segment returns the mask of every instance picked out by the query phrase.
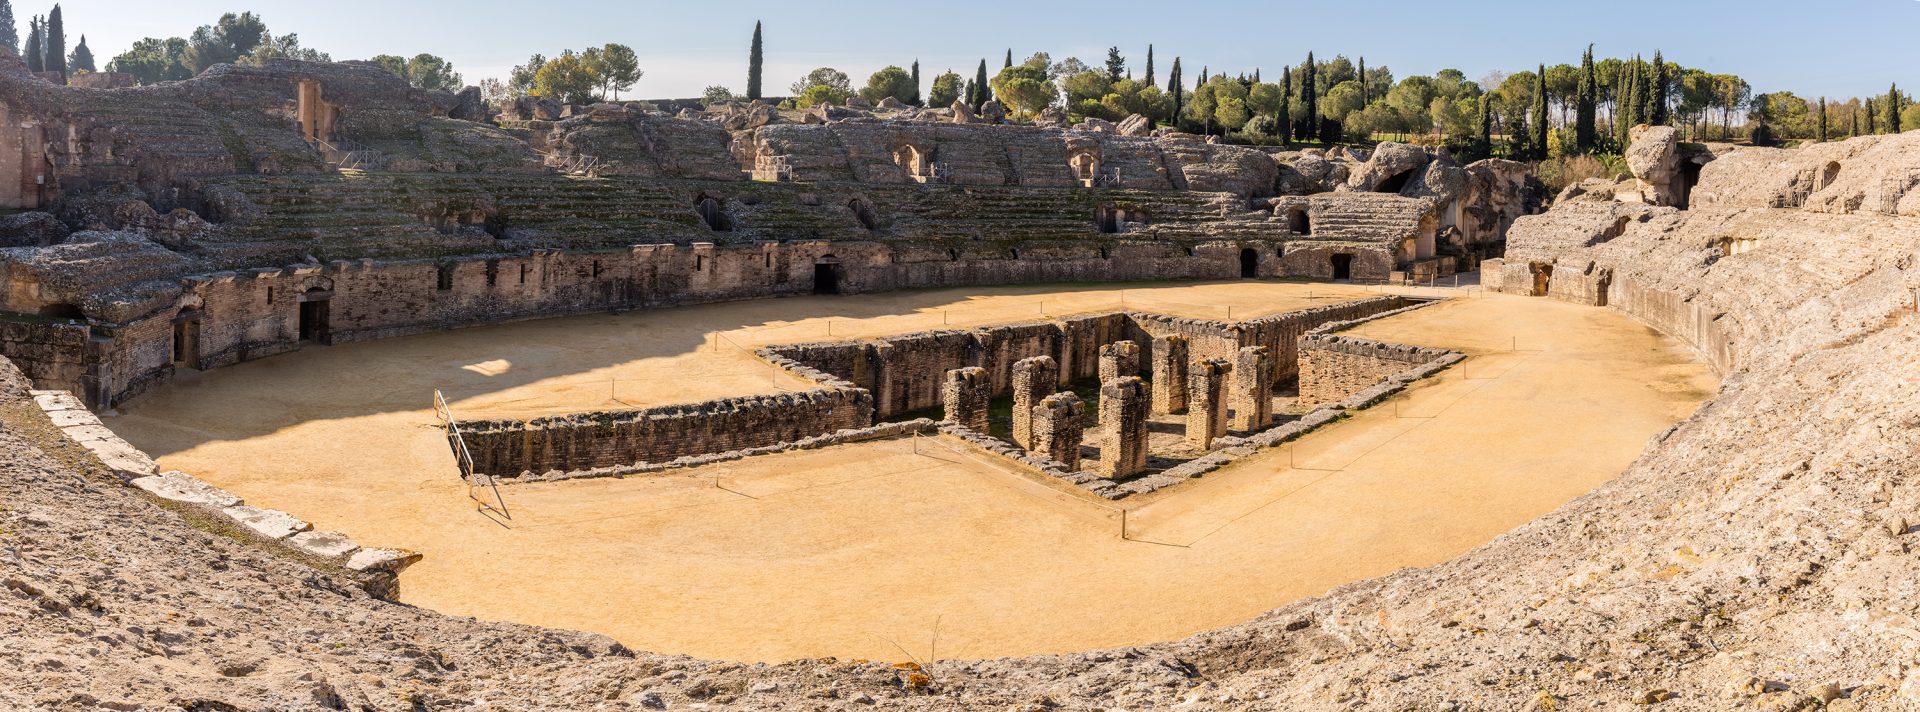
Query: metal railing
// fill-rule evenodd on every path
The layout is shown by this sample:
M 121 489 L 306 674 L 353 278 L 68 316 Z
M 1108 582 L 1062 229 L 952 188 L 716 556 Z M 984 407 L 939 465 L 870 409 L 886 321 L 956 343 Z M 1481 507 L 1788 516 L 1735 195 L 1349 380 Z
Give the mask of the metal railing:
M 467 486 L 467 494 L 483 514 L 494 513 L 505 519 L 512 518 L 493 476 L 476 472 L 473 460 L 451 410 L 441 391 L 436 389 L 434 393 L 434 406 L 456 460 L 460 475 Z M 479 492 L 483 489 L 490 493 L 492 502 L 488 502 Z
M 346 139 L 337 139 L 332 142 L 315 138 L 310 141 L 321 153 L 324 161 L 337 170 L 371 170 L 383 161 L 383 153 Z
M 575 154 L 563 155 L 556 153 L 543 154 L 544 158 L 544 164 L 555 169 L 564 175 L 591 176 L 600 163 L 598 157 L 582 154 Z

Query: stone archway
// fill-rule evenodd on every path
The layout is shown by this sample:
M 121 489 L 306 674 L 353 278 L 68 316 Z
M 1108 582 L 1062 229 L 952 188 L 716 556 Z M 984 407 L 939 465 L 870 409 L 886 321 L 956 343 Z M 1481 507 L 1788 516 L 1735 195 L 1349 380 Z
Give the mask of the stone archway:
M 834 256 L 830 254 L 822 256 L 815 261 L 814 270 L 813 294 L 820 295 L 836 295 L 841 293 L 844 270 L 840 260 Z
M 199 370 L 201 361 L 201 333 L 202 315 L 199 309 L 191 308 L 183 308 L 172 320 L 173 329 L 171 353 L 171 363 L 177 368 Z
M 1293 232 L 1300 235 L 1311 235 L 1311 222 L 1307 209 L 1303 207 L 1296 207 L 1289 210 L 1287 214 L 1289 229 Z
M 1092 187 L 1096 184 L 1100 168 L 1100 157 L 1094 152 L 1090 150 L 1080 150 L 1074 152 L 1069 156 L 1068 163 L 1075 179 L 1086 187 Z
M 1240 275 L 1243 279 L 1257 278 L 1260 259 L 1258 251 L 1252 248 L 1243 248 L 1239 253 Z
M 331 344 L 330 311 L 330 302 L 333 292 L 316 286 L 308 289 L 300 297 L 298 324 L 298 341 L 305 343 Z
M 1335 280 L 1350 280 L 1352 276 L 1352 264 L 1354 255 L 1349 253 L 1336 253 L 1329 256 L 1331 271 L 1331 278 Z

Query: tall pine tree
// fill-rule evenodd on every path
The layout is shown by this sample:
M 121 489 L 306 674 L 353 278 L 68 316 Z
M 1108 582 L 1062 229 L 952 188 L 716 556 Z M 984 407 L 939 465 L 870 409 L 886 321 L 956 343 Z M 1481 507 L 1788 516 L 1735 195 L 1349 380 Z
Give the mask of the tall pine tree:
M 1896 85 L 1890 85 L 1890 91 L 1885 103 L 1886 121 L 1889 133 L 1896 134 L 1902 132 L 1902 102 Z
M 1126 70 L 1125 61 L 1117 46 L 1109 48 L 1105 65 L 1109 82 L 1117 82 L 1121 80 Z
M 1145 71 L 1145 86 L 1157 86 L 1155 77 L 1154 54 L 1153 44 L 1150 44 L 1146 54 Z
M 1182 82 L 1182 73 L 1181 58 L 1176 56 L 1171 67 L 1167 82 L 1167 88 L 1170 95 L 1172 114 L 1169 122 L 1177 127 L 1184 108 L 1185 97 Z
M 1576 100 L 1575 136 L 1577 149 L 1582 153 L 1592 153 L 1596 147 L 1596 114 L 1598 87 L 1592 55 L 1591 43 L 1583 54 Z
M 87 44 L 85 35 L 82 35 L 77 45 L 69 57 L 69 70 L 77 72 L 84 71 L 90 73 L 98 71 L 94 57 Z
M 751 100 L 762 99 L 763 69 L 764 56 L 763 52 L 762 23 L 757 20 L 751 41 L 748 76 L 746 86 L 746 99 Z
M 61 83 L 64 84 L 67 73 L 66 47 L 61 6 L 56 3 L 47 19 L 43 31 L 43 38 L 45 58 L 43 62 L 45 72 L 58 72 L 61 76 Z
M 1648 119 L 1652 125 L 1665 125 L 1669 123 L 1669 86 L 1672 81 L 1660 50 L 1655 50 L 1652 87 L 1652 109 Z
M 43 31 L 40 18 L 36 16 L 30 20 L 30 29 L 22 57 L 29 71 L 37 73 L 44 70 L 44 54 Z
M 1548 114 L 1547 87 L 1544 63 L 1539 65 L 1534 94 L 1532 118 L 1532 136 L 1530 142 L 1536 160 L 1545 160 L 1548 156 Z
M 1013 56 L 1010 48 L 1008 48 L 1005 55 L 1005 63 L 1003 68 L 1013 67 Z
M 12 7 L 9 0 L 0 0 L 0 48 L 17 56 L 20 52 L 19 44 L 20 40 Z
M 922 105 L 920 64 L 916 57 L 911 66 L 911 75 L 913 86 L 908 103 L 915 106 Z

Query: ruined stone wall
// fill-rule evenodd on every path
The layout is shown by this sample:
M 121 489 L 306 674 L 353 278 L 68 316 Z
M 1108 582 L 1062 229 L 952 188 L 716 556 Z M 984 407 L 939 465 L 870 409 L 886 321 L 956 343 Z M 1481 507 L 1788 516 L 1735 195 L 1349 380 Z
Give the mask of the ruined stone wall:
M 1372 340 L 1326 334 L 1313 334 L 1301 339 L 1298 360 L 1298 402 L 1302 407 L 1337 402 L 1417 366 L 1447 355 L 1444 350 L 1379 342 Z
M 58 321 L 0 318 L 0 351 L 38 388 L 85 392 L 89 374 L 87 358 L 90 330 L 85 324 L 72 324 Z
M 679 458 L 764 447 L 871 425 L 873 418 L 872 398 L 864 389 L 835 388 L 785 394 L 741 397 L 631 411 L 583 413 L 529 420 L 470 421 L 459 423 L 477 472 L 507 477 L 672 461 Z
M 45 161 L 39 122 L 26 112 L 18 110 L 5 101 L 0 99 L 0 209 L 31 209 L 40 207 L 39 178 L 45 174 Z
M 1310 331 L 1330 323 L 1354 320 L 1406 307 L 1409 302 L 1404 297 L 1382 296 L 1272 315 L 1239 323 L 1240 341 L 1217 357 L 1230 359 L 1236 357 L 1239 347 L 1262 346 L 1268 349 L 1271 372 L 1268 382 L 1283 383 L 1298 376 L 1298 341 Z

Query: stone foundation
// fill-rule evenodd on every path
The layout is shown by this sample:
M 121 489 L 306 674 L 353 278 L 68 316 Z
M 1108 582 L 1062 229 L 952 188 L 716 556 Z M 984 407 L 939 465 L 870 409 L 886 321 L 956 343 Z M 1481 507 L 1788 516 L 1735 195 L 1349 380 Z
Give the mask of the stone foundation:
M 1040 356 L 1020 360 L 1014 364 L 1013 375 L 1012 438 L 1015 443 L 1028 450 L 1036 449 L 1033 429 L 1035 408 L 1058 387 L 1060 382 L 1058 365 L 1050 356 Z
M 985 370 L 979 367 L 965 367 L 946 371 L 942 383 L 942 399 L 946 421 L 982 433 L 989 432 L 988 410 L 991 393 Z

